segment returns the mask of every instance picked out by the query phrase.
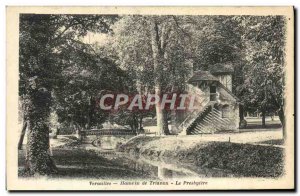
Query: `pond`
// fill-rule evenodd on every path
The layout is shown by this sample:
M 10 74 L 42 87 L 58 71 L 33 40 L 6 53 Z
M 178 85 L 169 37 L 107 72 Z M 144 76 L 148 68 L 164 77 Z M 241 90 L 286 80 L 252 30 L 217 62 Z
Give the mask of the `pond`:
M 213 169 L 200 168 L 191 164 L 184 164 L 177 162 L 160 158 L 149 158 L 137 155 L 130 155 L 126 153 L 117 152 L 113 150 L 103 150 L 96 148 L 90 144 L 70 149 L 62 149 L 56 148 L 52 150 L 53 158 L 57 167 L 59 172 L 51 176 L 51 178 L 70 178 L 99 179 L 122 179 L 126 180 L 135 179 L 155 179 L 159 180 L 174 179 L 202 178 L 207 177 L 229 177 L 233 175 L 228 171 Z M 24 178 L 22 171 L 25 164 L 25 153 L 22 149 L 19 153 L 19 176 Z
M 141 155 L 131 155 L 123 153 L 113 153 L 111 154 L 107 154 L 101 155 L 104 157 L 117 163 L 121 166 L 137 172 L 142 172 L 140 173 L 146 174 L 146 178 L 154 178 L 162 180 L 169 179 L 181 179 L 179 178 L 185 179 L 189 178 L 196 179 L 194 178 L 216 177 L 227 177 L 234 176 L 228 171 L 216 169 L 212 169 L 200 168 L 194 165 L 190 164 L 183 164 L 179 162 L 174 161 L 157 157 L 145 157 Z

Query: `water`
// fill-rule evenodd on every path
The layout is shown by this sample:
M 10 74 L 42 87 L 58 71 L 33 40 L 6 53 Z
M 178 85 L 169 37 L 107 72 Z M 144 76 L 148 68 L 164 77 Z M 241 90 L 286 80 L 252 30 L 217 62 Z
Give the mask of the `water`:
M 98 148 L 90 144 L 86 144 L 73 148 L 61 148 L 63 149 L 56 148 L 52 150 L 52 157 L 59 170 L 58 174 L 53 175 L 54 178 L 69 178 L 110 179 L 155 179 L 159 180 L 176 179 L 186 179 L 193 178 L 191 179 L 213 177 L 229 177 L 234 176 L 228 171 L 213 169 L 201 168 L 192 163 L 188 164 L 177 162 L 168 158 L 158 157 L 146 157 L 136 154 L 128 154 L 105 149 Z M 20 171 L 24 168 L 25 162 L 25 153 L 22 149 L 19 153 L 19 167 Z M 106 144 L 105 147 L 109 147 Z
M 101 152 L 102 156 L 107 159 L 112 161 L 120 165 L 120 167 L 124 167 L 129 169 L 138 173 L 143 173 L 145 176 L 145 178 L 165 180 L 168 179 L 187 179 L 191 178 L 193 179 L 197 178 L 218 177 L 231 177 L 233 176 L 230 171 L 226 171 L 217 169 L 200 168 L 193 164 L 184 164 L 179 162 L 173 161 L 167 158 L 151 157 L 145 157 L 141 155 L 130 155 L 126 153 L 117 153 L 113 152 L 109 153 L 105 153 Z
M 97 138 L 99 142 L 98 148 L 94 148 L 98 153 L 98 155 L 116 164 L 120 167 L 137 173 L 141 173 L 147 178 L 152 178 L 164 180 L 164 179 L 191 178 L 200 177 L 198 178 L 209 177 L 228 177 L 233 175 L 228 171 L 216 169 L 199 168 L 194 163 L 188 164 L 184 164 L 177 161 L 171 160 L 169 158 L 157 157 L 146 157 L 138 154 L 130 153 L 132 154 L 125 153 L 115 152 L 116 145 L 121 141 L 128 138 L 117 136 L 102 136 Z M 98 142 L 93 142 L 94 144 Z

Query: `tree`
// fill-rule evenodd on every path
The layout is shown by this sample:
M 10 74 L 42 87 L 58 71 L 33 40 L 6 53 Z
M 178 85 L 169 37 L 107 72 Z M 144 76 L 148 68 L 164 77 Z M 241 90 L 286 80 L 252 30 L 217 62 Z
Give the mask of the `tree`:
M 23 14 L 20 17 L 20 67 L 19 94 L 22 99 L 26 100 L 27 108 L 24 115 L 27 122 L 29 131 L 27 137 L 26 169 L 30 175 L 38 174 L 43 175 L 52 173 L 57 171 L 55 164 L 48 154 L 49 146 L 49 127 L 48 123 L 55 90 L 63 86 L 61 73 L 64 68 L 70 64 L 68 55 L 87 47 L 84 43 L 80 42 L 79 38 L 85 36 L 87 31 L 108 32 L 110 23 L 114 16 L 107 20 L 104 16 L 86 15 L 45 15 Z
M 240 86 L 239 91 L 245 102 L 248 107 L 253 107 L 259 109 L 262 113 L 263 116 L 262 121 L 263 127 L 265 124 L 264 118 L 267 112 L 274 110 L 278 111 L 279 117 L 285 132 L 284 113 L 284 67 L 286 63 L 284 58 L 285 48 L 285 29 L 286 19 L 281 16 L 264 16 L 258 17 L 244 16 L 236 18 L 240 23 L 243 34 L 241 35 L 243 39 L 243 53 L 245 65 L 242 69 L 244 73 L 244 83 Z
M 209 70 L 209 67 L 218 63 L 226 63 L 228 62 L 236 66 L 239 65 L 242 58 L 241 55 L 242 44 L 241 39 L 241 31 L 238 20 L 237 22 L 232 16 L 195 16 L 190 19 L 194 25 L 193 38 L 191 44 L 194 46 L 190 48 L 193 50 L 189 53 L 194 61 L 194 69 L 199 70 Z
M 243 101 L 245 110 L 259 110 L 265 116 L 271 112 L 278 111 L 281 121 L 284 127 L 283 100 L 283 95 L 284 83 L 283 79 L 285 30 L 285 19 L 279 16 L 179 16 L 125 16 L 113 26 L 114 31 L 115 57 L 120 65 L 125 67 L 133 73 L 137 81 L 148 87 L 155 86 L 157 95 L 160 95 L 159 91 L 166 92 L 173 87 L 177 87 L 185 83 L 188 74 L 187 61 L 196 69 L 209 70 L 209 66 L 218 63 L 225 63 L 229 62 L 234 65 L 233 86 L 233 93 L 237 94 Z M 158 123 L 160 127 L 161 133 L 163 133 L 163 127 L 166 123 L 157 103 L 157 109 Z M 265 121 L 263 117 L 263 125 Z
M 75 126 L 77 130 L 89 129 L 93 126 L 96 126 L 106 120 L 109 115 L 109 112 L 101 110 L 97 105 L 99 99 L 100 99 L 102 91 L 118 92 L 122 92 L 126 90 L 129 82 L 125 72 L 119 69 L 115 63 L 107 59 L 100 58 L 99 55 L 89 54 L 91 57 L 82 59 L 77 54 L 75 60 L 76 64 L 63 71 L 62 73 L 64 77 L 64 85 L 55 91 L 55 107 L 59 115 L 59 121 L 62 123 L 67 123 Z
M 185 57 L 190 50 L 187 49 L 191 40 L 190 35 L 190 25 L 183 26 L 184 22 L 188 18 L 173 16 L 124 16 L 113 27 L 114 34 L 112 40 L 113 50 L 118 64 L 129 72 L 135 80 L 138 92 L 143 94 L 154 93 L 161 98 L 162 93 L 166 93 L 174 91 L 183 91 L 186 79 L 192 68 L 187 65 L 188 61 Z M 160 107 L 160 102 L 156 104 L 157 125 L 160 134 L 169 134 L 168 125 L 168 113 L 165 109 Z

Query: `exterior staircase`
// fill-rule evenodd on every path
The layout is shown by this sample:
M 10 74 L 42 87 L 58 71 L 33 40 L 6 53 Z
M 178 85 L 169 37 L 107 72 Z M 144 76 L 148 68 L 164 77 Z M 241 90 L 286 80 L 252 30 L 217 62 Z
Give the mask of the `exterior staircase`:
M 187 91 L 191 94 L 195 94 L 199 96 L 199 97 L 203 97 L 205 98 L 201 99 L 199 103 L 198 103 L 200 107 L 189 114 L 179 126 L 178 129 L 182 131 L 177 134 L 182 135 L 187 135 L 208 134 L 212 134 L 220 131 L 227 130 L 227 128 L 233 123 L 227 118 L 222 118 L 222 112 L 218 109 L 218 105 L 217 101 L 210 101 L 209 96 L 207 99 L 207 97 L 199 88 L 192 85 L 188 85 L 187 87 Z
M 230 120 L 226 118 L 222 118 L 222 113 L 216 108 L 214 103 L 211 103 L 201 112 L 191 125 L 186 129 L 187 135 L 207 134 L 210 133 L 212 134 L 221 131 L 225 130 L 227 126 L 231 124 Z

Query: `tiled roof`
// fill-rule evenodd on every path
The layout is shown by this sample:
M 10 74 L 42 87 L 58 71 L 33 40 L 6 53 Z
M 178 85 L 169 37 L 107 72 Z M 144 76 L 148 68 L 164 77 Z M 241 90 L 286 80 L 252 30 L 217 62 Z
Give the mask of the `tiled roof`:
M 227 88 L 221 83 L 220 84 L 219 80 L 208 71 L 195 71 L 193 75 L 188 81 L 188 83 L 190 83 L 200 81 L 217 81 L 217 84 L 233 97 L 235 99 L 238 101 L 240 100 Z
M 210 65 L 208 68 L 209 71 L 213 74 L 229 73 L 233 73 L 234 71 L 233 65 L 230 63 L 216 63 L 218 64 Z
M 235 99 L 237 99 L 235 100 L 239 102 L 240 101 L 238 97 L 233 94 L 233 92 L 232 92 L 221 83 L 219 81 L 218 85 L 222 88 L 228 93 Z
M 195 71 L 193 75 L 188 81 L 188 82 L 201 81 L 218 81 L 218 79 L 212 75 L 209 71 Z

